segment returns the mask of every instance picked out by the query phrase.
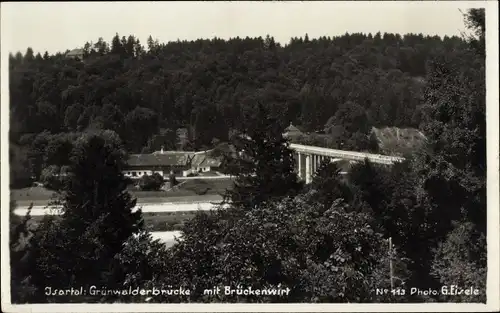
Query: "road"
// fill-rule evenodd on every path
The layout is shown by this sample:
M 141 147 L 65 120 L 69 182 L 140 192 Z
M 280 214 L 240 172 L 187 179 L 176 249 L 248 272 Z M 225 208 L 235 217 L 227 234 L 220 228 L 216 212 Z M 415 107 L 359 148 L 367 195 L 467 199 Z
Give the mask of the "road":
M 230 179 L 234 177 L 227 175 L 220 175 L 218 176 L 200 176 L 182 177 L 176 177 L 176 180 L 180 181 L 187 180 L 194 180 L 199 179 L 197 180 L 202 180 L 209 179 L 207 180 L 218 179 Z
M 212 209 L 217 209 L 219 203 L 215 202 L 214 203 L 206 202 L 197 202 L 181 203 L 178 202 L 174 203 L 142 203 L 135 207 L 137 208 L 141 208 L 143 213 L 153 213 L 176 212 L 203 211 L 208 211 Z M 58 215 L 59 213 L 56 207 L 38 206 L 33 206 L 31 213 L 32 216 L 54 215 Z M 27 212 L 28 206 L 20 206 L 14 210 L 15 215 L 24 216 Z

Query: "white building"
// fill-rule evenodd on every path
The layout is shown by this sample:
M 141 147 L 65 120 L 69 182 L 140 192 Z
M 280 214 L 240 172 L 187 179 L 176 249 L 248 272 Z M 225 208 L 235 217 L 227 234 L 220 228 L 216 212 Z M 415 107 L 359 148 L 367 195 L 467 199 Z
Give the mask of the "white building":
M 152 175 L 153 173 L 157 173 L 164 177 L 167 177 L 171 171 L 175 174 L 180 174 L 185 170 L 190 169 L 191 159 L 190 153 L 172 153 L 164 152 L 157 154 L 134 154 L 130 155 L 127 161 L 127 165 L 123 173 L 126 177 L 135 178 L 140 178 L 145 175 Z
M 211 151 L 194 152 L 190 151 L 165 151 L 161 150 L 150 154 L 131 154 L 127 162 L 127 166 L 123 173 L 126 177 L 135 178 L 140 178 L 145 175 L 151 175 L 157 173 L 166 178 L 171 171 L 178 175 L 185 176 L 195 173 L 208 172 L 219 169 L 222 163 L 222 158 L 210 156 Z

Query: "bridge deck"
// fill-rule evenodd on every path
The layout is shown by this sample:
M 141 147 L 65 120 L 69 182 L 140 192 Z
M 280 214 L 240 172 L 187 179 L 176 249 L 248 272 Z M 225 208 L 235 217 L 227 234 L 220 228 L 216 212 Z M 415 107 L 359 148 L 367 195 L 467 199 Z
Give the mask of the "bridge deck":
M 401 162 L 405 159 L 401 157 L 390 156 L 368 153 L 352 151 L 341 150 L 325 148 L 321 147 L 296 144 L 290 144 L 290 148 L 295 151 L 300 153 L 318 155 L 325 156 L 329 157 L 342 158 L 350 160 L 355 160 L 359 161 L 368 158 L 371 162 L 385 164 L 392 164 L 396 162 Z

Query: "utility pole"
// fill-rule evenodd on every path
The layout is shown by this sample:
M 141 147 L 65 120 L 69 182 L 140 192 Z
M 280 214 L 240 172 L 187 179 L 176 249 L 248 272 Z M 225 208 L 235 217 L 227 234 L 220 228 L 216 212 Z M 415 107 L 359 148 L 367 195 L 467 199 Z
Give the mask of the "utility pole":
M 388 253 L 389 257 L 390 273 L 390 280 L 391 290 L 394 290 L 393 272 L 393 268 L 392 251 L 392 237 L 389 237 L 389 249 Z

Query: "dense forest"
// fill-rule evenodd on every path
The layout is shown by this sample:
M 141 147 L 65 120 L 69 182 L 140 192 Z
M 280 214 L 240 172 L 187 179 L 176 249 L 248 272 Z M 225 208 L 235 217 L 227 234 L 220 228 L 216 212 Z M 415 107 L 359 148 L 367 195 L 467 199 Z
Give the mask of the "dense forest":
M 11 255 L 13 302 L 117 301 L 186 302 L 415 302 L 419 301 L 486 302 L 486 196 L 485 37 L 484 9 L 472 9 L 464 17 L 471 36 L 443 38 L 418 35 L 372 34 L 348 34 L 333 38 L 294 38 L 283 48 L 270 37 L 223 40 L 218 39 L 162 44 L 150 39 L 145 50 L 133 36 L 86 44 L 84 62 L 66 59 L 63 55 L 34 55 L 32 50 L 11 57 L 11 146 L 13 181 L 24 175 L 27 167 L 36 175 L 47 165 L 68 166 L 69 178 L 58 194 L 64 210 L 61 218 L 45 217 L 29 240 L 19 243 L 30 215 L 23 221 L 11 215 Z M 174 133 L 180 126 L 191 129 L 191 149 L 212 145 L 213 140 L 228 141 L 228 131 L 235 128 L 250 136 L 230 138 L 235 149 L 246 154 L 233 156 L 229 165 L 235 172 L 234 188 L 226 193 L 230 208 L 199 213 L 183 227 L 183 240 L 168 249 L 144 231 L 140 213 L 132 213 L 135 202 L 126 191 L 125 179 L 121 173 L 126 153 L 152 149 L 158 135 L 170 138 L 172 147 L 176 145 Z M 291 121 L 311 132 L 335 126 L 336 134 L 353 149 L 364 150 L 371 126 L 417 127 L 427 135 L 429 147 L 417 151 L 404 162 L 386 169 L 365 161 L 353 167 L 345 180 L 334 163 L 323 163 L 308 186 L 303 186 L 293 169 L 293 156 L 281 132 Z M 123 297 L 79 298 L 46 296 L 42 291 L 48 285 L 59 288 L 95 285 L 117 288 L 183 287 L 194 291 L 188 297 Z M 206 297 L 200 290 L 225 285 L 264 288 L 280 286 L 292 289 L 288 297 Z M 400 290 L 411 287 L 439 289 L 450 285 L 481 290 L 478 295 L 374 293 L 375 288 L 390 288 L 392 284 Z
M 145 48 L 133 35 L 120 37 L 117 33 L 109 44 L 100 37 L 96 43 L 85 43 L 83 61 L 67 58 L 63 52 L 55 55 L 36 53 L 30 48 L 23 54 L 10 55 L 10 138 L 15 154 L 20 157 L 19 169 L 31 169 L 24 176 L 38 179 L 42 168 L 52 165 L 66 165 L 57 151 L 68 151 L 74 135 L 87 129 L 111 129 L 124 140 L 128 153 L 150 152 L 163 146 L 167 149 L 200 149 L 212 146 L 213 142 L 227 141 L 231 130 L 238 129 L 242 121 L 249 118 L 258 102 L 265 104 L 283 128 L 292 123 L 307 132 L 326 131 L 330 147 L 361 151 L 370 149 L 370 127 L 421 127 L 423 96 L 430 70 L 429 60 L 457 58 L 466 53 L 468 46 L 464 38 L 377 33 L 373 34 L 347 34 L 335 37 L 309 38 L 307 34 L 300 38 L 292 38 L 285 47 L 274 41 L 273 37 L 218 39 L 159 43 L 150 37 Z M 179 146 L 176 134 L 178 128 L 188 128 L 190 140 Z

